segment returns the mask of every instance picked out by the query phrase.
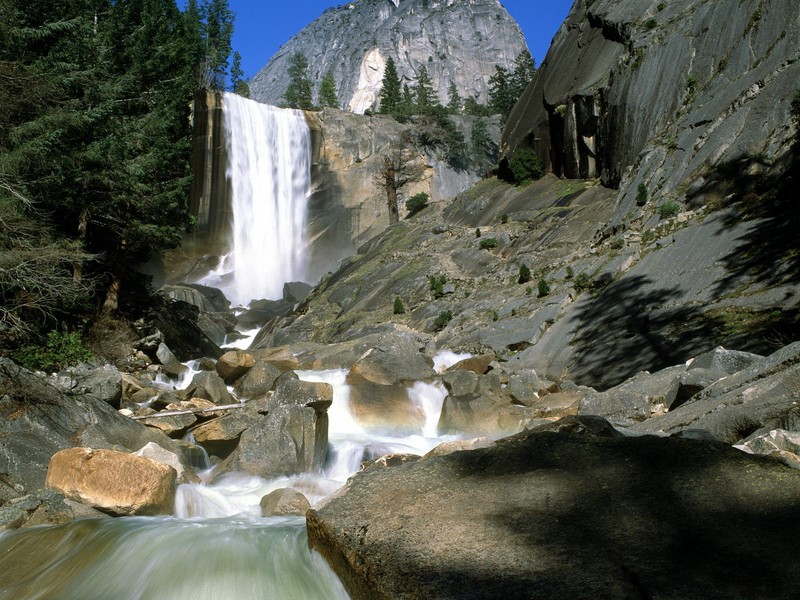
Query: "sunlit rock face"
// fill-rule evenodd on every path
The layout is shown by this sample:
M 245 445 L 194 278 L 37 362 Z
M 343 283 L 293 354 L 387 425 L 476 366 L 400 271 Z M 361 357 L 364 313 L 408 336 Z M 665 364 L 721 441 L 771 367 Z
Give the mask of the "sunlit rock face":
M 481 102 L 486 102 L 489 78 L 495 73 L 495 65 L 512 69 L 515 58 L 526 46 L 519 26 L 497 0 L 361 0 L 330 9 L 283 45 L 251 82 L 252 97 L 261 102 L 279 104 L 289 82 L 287 71 L 289 58 L 300 51 L 309 61 L 309 76 L 318 92 L 318 84 L 328 70 L 332 70 L 341 107 L 359 113 L 376 108 L 386 60 L 390 57 L 394 58 L 402 84 L 414 85 L 420 68 L 425 65 L 441 102 L 447 103 L 449 85 L 454 82 L 462 98 L 477 96 Z

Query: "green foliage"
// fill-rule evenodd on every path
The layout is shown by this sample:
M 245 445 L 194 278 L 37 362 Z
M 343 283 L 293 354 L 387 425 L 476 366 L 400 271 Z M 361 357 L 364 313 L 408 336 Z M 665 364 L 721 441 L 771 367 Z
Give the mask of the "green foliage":
M 479 244 L 479 248 L 488 250 L 495 248 L 498 244 L 496 238 L 482 238 Z
M 519 270 L 518 284 L 523 284 L 529 282 L 531 279 L 531 272 L 528 266 L 524 264 L 521 264 Z
M 480 228 L 476 228 L 475 232 L 476 238 L 480 238 L 481 236 L 481 232 Z
M 501 224 L 507 224 L 508 222 L 508 215 L 506 214 L 502 214 L 501 217 Z
M 790 113 L 791 117 L 794 122 L 797 133 L 798 140 L 800 137 L 800 89 L 795 94 L 791 103 L 790 108 Z
M 421 192 L 411 197 L 407 200 L 405 205 L 410 217 L 418 212 L 427 206 L 430 199 L 430 197 L 427 193 Z
M 619 239 L 616 239 L 610 243 L 610 248 L 613 250 L 621 250 L 624 246 L 624 240 L 621 238 L 617 238 Z
M 464 100 L 464 113 L 473 116 L 490 116 L 492 113 L 491 107 L 480 103 L 476 97 L 469 97 Z
M 451 82 L 448 91 L 448 102 L 447 107 L 448 111 L 452 114 L 459 114 L 462 109 L 462 100 L 458 92 L 455 82 Z
M 304 53 L 299 52 L 292 55 L 289 60 L 289 65 L 287 71 L 290 81 L 283 96 L 283 100 L 286 107 L 291 108 L 307 110 L 313 109 L 312 86 L 310 79 L 308 77 L 308 60 Z
M 550 292 L 550 286 L 544 278 L 540 278 L 537 283 L 538 292 L 538 296 L 541 297 L 547 296 Z
M 657 10 L 660 12 L 664 10 L 668 5 L 667 2 L 660 2 L 657 6 Z
M 485 119 L 479 118 L 474 121 L 471 131 L 471 141 L 473 153 L 478 156 L 482 156 L 487 158 L 492 162 L 496 162 L 497 156 L 497 146 L 491 138 L 488 132 Z
M 405 314 L 405 309 L 402 301 L 399 296 L 395 298 L 393 308 L 393 314 L 398 315 Z
M 658 24 L 655 18 L 649 18 L 649 19 L 645 21 L 644 25 L 646 29 L 650 30 L 654 29 L 657 25 Z
M 323 107 L 328 107 L 339 108 L 339 104 L 334 77 L 332 70 L 328 70 L 322 80 L 320 86 L 318 100 L 319 105 Z
M 583 272 L 574 279 L 573 285 L 576 291 L 580 292 L 587 288 L 591 286 L 592 282 L 590 277 L 587 273 Z
M 244 77 L 244 73 L 241 64 L 241 56 L 238 51 L 233 53 L 233 60 L 230 73 L 231 77 L 231 86 L 233 92 L 245 98 L 249 98 L 251 93 L 248 81 Z
M 415 101 L 416 114 L 429 114 L 439 104 L 433 89 L 431 80 L 426 67 L 424 65 L 419 68 L 417 75 L 417 82 L 413 89 Z
M 636 199 L 636 205 L 641 207 L 647 203 L 648 197 L 648 192 L 647 187 L 643 182 L 638 185 Z
M 443 288 L 447 281 L 446 276 L 441 275 L 439 276 L 429 276 L 429 286 L 430 290 L 433 294 L 433 298 L 440 298 L 444 295 Z
M 498 311 L 492 311 L 491 315 L 492 319 L 493 322 L 497 322 L 499 320 L 499 316 L 497 312 Z
M 511 111 L 535 75 L 536 71 L 535 63 L 528 50 L 523 50 L 516 58 L 512 72 L 500 66 L 495 66 L 495 74 L 489 79 L 489 105 L 495 114 L 500 114 L 504 123 Z
M 521 185 L 525 185 L 534 180 L 540 179 L 544 174 L 544 169 L 540 158 L 533 149 L 524 147 L 516 149 L 509 163 L 509 167 L 516 182 Z
M 661 219 L 663 219 L 676 216 L 680 209 L 680 205 L 676 201 L 672 200 L 668 200 L 659 206 L 659 215 Z
M 447 326 L 454 316 L 451 310 L 446 310 L 441 312 L 436 318 L 434 322 L 434 326 L 437 331 L 440 331 L 447 327 Z
M 93 354 L 83 345 L 80 335 L 76 332 L 64 333 L 54 330 L 47 335 L 47 341 L 45 345 L 27 345 L 12 353 L 12 357 L 17 363 L 30 370 L 51 372 L 61 370 L 67 367 L 76 365 L 81 362 L 91 360 Z
M 574 270 L 571 266 L 567 266 L 566 269 L 566 279 L 572 279 L 574 275 Z
M 394 59 L 390 55 L 386 62 L 380 95 L 380 105 L 379 112 L 382 114 L 395 114 L 402 100 L 400 82 Z
M 526 286 L 525 291 L 526 295 L 531 296 L 533 291 L 531 286 Z

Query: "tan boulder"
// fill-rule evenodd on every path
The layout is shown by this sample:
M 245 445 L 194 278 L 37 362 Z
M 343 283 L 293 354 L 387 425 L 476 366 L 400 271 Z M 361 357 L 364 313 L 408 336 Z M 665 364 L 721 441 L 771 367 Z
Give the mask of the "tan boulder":
M 147 458 L 110 450 L 83 448 L 69 448 L 56 453 L 50 460 L 45 485 L 61 492 L 65 497 L 116 515 L 148 515 L 171 514 L 173 510 L 177 476 L 174 468 Z
M 304 516 L 311 506 L 307 498 L 301 493 L 295 490 L 288 488 L 274 490 L 274 491 L 261 498 L 260 505 L 262 512 L 262 516 Z
M 491 364 L 497 357 L 493 354 L 485 354 L 468 358 L 461 361 L 452 366 L 448 371 L 463 370 L 471 371 L 479 375 L 487 373 Z
M 225 353 L 217 360 L 216 367 L 216 371 L 223 380 L 228 384 L 230 384 L 240 378 L 254 366 L 255 362 L 253 356 L 241 350 L 232 350 Z

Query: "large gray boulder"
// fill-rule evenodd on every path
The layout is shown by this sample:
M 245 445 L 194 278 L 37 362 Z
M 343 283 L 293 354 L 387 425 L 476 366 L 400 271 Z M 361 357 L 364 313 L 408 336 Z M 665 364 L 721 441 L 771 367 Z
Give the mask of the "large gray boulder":
M 307 515 L 309 542 L 333 567 L 354 599 L 458 598 L 463 599 L 515 598 L 569 599 L 678 598 L 685 600 L 728 600 L 732 598 L 771 598 L 791 600 L 800 594 L 796 532 L 799 525 L 800 474 L 773 460 L 752 456 L 718 443 L 655 437 L 596 437 L 563 433 L 528 433 L 484 449 L 460 452 L 384 469 L 371 469 L 355 475 L 341 493 Z
M 118 408 L 122 397 L 122 384 L 120 371 L 112 365 L 93 366 L 85 362 L 77 366 L 71 367 L 54 375 L 49 381 L 54 386 L 64 393 L 71 396 L 78 395 L 89 396 Z

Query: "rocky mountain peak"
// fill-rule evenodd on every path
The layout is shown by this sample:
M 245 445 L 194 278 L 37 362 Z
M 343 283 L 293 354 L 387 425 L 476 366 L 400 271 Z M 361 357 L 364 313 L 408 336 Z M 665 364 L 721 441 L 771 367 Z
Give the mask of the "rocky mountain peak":
M 461 97 L 477 97 L 482 103 L 488 99 L 489 78 L 495 73 L 495 65 L 512 69 L 516 56 L 527 47 L 519 26 L 497 0 L 360 0 L 329 9 L 280 48 L 251 82 L 252 98 L 262 102 L 279 105 L 289 82 L 287 71 L 289 58 L 296 53 L 304 53 L 309 63 L 309 76 L 316 87 L 329 69 L 333 73 L 339 100 L 343 107 L 357 113 L 376 108 L 386 61 L 393 57 L 402 84 L 415 85 L 420 67 L 425 66 L 442 103 L 447 103 L 449 85 L 454 82 Z

